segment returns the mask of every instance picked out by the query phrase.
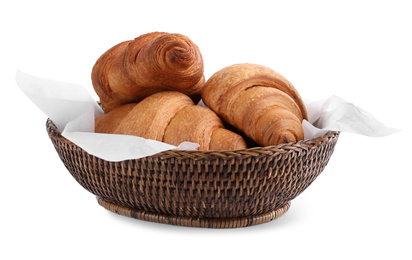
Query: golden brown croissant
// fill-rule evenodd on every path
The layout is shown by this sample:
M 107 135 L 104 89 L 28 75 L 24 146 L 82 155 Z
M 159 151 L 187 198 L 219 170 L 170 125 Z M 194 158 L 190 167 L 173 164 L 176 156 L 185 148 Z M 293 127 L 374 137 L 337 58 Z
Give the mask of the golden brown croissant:
M 215 73 L 206 83 L 203 89 L 202 95 L 202 99 L 205 104 L 214 111 L 224 120 L 238 129 L 262 146 L 275 145 L 282 143 L 295 142 L 303 139 L 302 119 L 307 119 L 307 114 L 306 109 L 298 93 L 291 83 L 278 73 L 267 67 L 260 65 L 246 63 L 229 66 Z
M 133 40 L 122 42 L 114 46 L 107 51 L 98 59 L 93 68 L 92 73 L 92 83 L 96 92 L 99 97 L 103 108 L 107 112 L 120 105 L 127 103 L 137 102 L 152 94 L 162 91 L 173 90 L 178 91 L 190 96 L 194 100 L 199 100 L 202 87 L 205 84 L 203 59 L 198 47 L 186 36 L 179 34 L 174 34 L 162 32 L 154 32 L 141 35 Z
M 148 97 L 136 104 L 128 104 L 120 106 L 107 113 L 96 117 L 95 126 L 95 132 L 102 133 L 107 133 L 108 128 L 112 134 L 121 134 L 134 135 L 146 138 L 165 142 L 176 146 L 185 141 L 197 143 L 200 145 L 199 150 L 232 150 L 246 148 L 246 144 L 243 138 L 239 135 L 224 128 L 222 120 L 213 112 L 209 109 L 195 105 L 191 99 L 186 95 L 175 91 L 167 91 L 163 92 L 159 92 Z
M 103 116 L 99 116 L 95 117 L 95 128 L 98 127 L 99 131 L 97 132 L 102 133 L 112 133 L 115 129 L 121 122 L 125 114 L 129 113 L 134 107 L 137 103 L 129 103 L 131 104 L 127 104 L 120 106 L 116 109 L 111 111 L 111 113 L 108 113 Z M 106 124 L 106 120 L 111 122 L 110 124 Z

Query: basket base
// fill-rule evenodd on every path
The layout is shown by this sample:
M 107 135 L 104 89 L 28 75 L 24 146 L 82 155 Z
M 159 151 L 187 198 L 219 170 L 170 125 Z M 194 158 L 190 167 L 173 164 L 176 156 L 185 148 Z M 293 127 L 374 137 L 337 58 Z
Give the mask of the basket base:
M 103 207 L 108 210 L 121 215 L 152 222 L 160 223 L 183 226 L 192 227 L 217 228 L 233 228 L 250 226 L 269 222 L 281 216 L 289 210 L 290 206 L 290 202 L 270 212 L 254 216 L 231 218 L 196 218 L 180 216 L 169 215 L 149 212 L 115 204 L 97 196 L 98 203 Z

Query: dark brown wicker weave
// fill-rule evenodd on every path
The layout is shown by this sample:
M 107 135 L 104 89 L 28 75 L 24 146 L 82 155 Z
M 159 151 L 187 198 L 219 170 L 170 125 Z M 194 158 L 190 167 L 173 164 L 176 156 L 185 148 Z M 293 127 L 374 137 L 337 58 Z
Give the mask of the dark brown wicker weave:
M 109 162 L 89 154 L 59 134 L 52 121 L 48 120 L 46 124 L 48 133 L 63 163 L 75 179 L 86 189 L 97 196 L 99 204 L 111 211 L 134 218 L 156 222 L 187 226 L 221 228 L 243 227 L 268 222 L 282 215 L 289 209 L 291 201 L 309 186 L 322 171 L 329 161 L 339 136 L 339 132 L 329 132 L 321 137 L 296 143 L 265 147 L 260 147 L 234 151 L 187 151 L 171 150 L 143 158 L 118 162 Z

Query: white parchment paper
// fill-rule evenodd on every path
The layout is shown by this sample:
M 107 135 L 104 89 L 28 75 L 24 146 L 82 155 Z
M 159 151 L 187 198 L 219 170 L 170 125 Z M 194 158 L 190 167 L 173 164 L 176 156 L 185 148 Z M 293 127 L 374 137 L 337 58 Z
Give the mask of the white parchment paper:
M 139 158 L 149 156 L 167 150 L 175 149 L 188 150 L 195 150 L 200 145 L 189 142 L 184 142 L 177 147 L 172 145 L 157 141 L 134 136 L 94 133 L 94 117 L 103 113 L 101 108 L 83 86 L 75 84 L 61 82 L 35 77 L 23 72 L 18 71 L 16 77 L 16 81 L 21 90 L 29 97 L 31 101 L 45 113 L 54 123 L 63 136 L 91 154 L 108 161 L 118 161 Z
M 330 130 L 335 131 L 347 132 L 359 134 L 371 137 L 381 137 L 389 135 L 400 130 L 389 127 L 383 124 L 375 118 L 372 114 L 353 104 L 337 96 L 332 96 L 332 97 L 318 101 L 312 102 L 306 101 L 305 103 L 308 113 L 308 121 L 305 120 L 302 122 L 304 130 L 305 139 L 310 139 L 323 134 Z
M 16 77 L 17 84 L 36 106 L 44 112 L 55 124 L 63 136 L 91 154 L 108 161 L 118 161 L 149 156 L 170 149 L 193 150 L 197 149 L 200 145 L 189 142 L 184 142 L 177 147 L 166 143 L 134 136 L 94 133 L 94 117 L 103 113 L 103 112 L 96 102 L 83 86 L 74 84 L 39 78 L 20 71 L 18 71 Z M 397 130 L 384 125 L 374 118 L 371 114 L 356 106 L 336 96 L 314 102 L 305 102 L 308 112 L 308 121 L 304 120 L 303 124 L 306 140 L 321 135 L 330 130 L 355 133 L 376 137 L 388 135 L 396 132 Z

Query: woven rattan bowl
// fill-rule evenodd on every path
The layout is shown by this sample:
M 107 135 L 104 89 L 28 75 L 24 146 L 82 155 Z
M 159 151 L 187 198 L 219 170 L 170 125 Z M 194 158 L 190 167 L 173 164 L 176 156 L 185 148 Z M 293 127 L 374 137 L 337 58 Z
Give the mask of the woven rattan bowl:
M 46 124 L 48 134 L 61 160 L 77 182 L 90 192 L 97 196 L 98 203 L 108 210 L 130 217 L 155 222 L 186 226 L 221 228 L 243 227 L 268 222 L 284 214 L 290 208 L 290 202 L 310 185 L 327 165 L 339 136 L 339 132 L 329 132 L 321 137 L 295 143 L 266 147 L 260 147 L 234 151 L 186 151 L 172 150 L 159 153 L 155 155 L 138 159 L 113 162 L 103 160 L 88 153 L 62 136 L 49 118 Z

